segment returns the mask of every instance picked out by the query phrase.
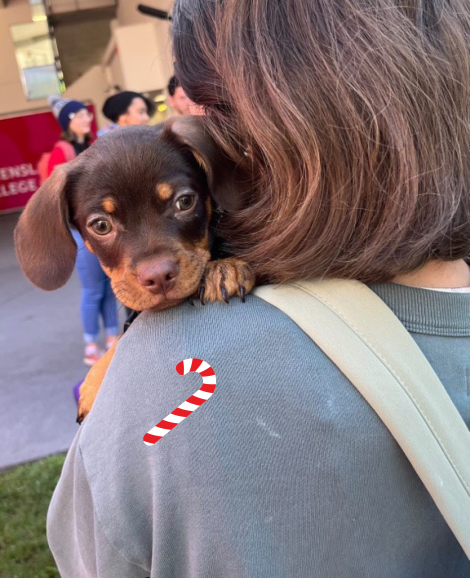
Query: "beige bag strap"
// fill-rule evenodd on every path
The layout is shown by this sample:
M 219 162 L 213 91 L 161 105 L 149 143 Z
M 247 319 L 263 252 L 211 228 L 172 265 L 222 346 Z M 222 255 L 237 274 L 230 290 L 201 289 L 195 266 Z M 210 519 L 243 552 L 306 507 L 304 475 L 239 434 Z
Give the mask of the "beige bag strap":
M 253 293 L 287 314 L 323 351 L 354 385 L 376 412 L 399 444 L 426 487 L 466 554 L 470 559 L 470 432 L 433 369 L 411 336 L 387 305 L 367 286 L 357 281 L 335 280 L 297 282 L 283 285 L 258 287 Z

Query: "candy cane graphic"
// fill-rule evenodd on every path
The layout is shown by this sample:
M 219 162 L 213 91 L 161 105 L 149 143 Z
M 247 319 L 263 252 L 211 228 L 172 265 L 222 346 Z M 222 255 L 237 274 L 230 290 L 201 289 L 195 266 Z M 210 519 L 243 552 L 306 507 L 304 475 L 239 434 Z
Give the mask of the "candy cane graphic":
M 189 358 L 178 363 L 175 370 L 181 375 L 185 375 L 190 372 L 198 372 L 203 378 L 203 384 L 201 388 L 144 435 L 143 440 L 146 445 L 153 445 L 210 398 L 214 392 L 216 387 L 216 376 L 212 367 L 206 362 L 200 359 L 194 358 Z

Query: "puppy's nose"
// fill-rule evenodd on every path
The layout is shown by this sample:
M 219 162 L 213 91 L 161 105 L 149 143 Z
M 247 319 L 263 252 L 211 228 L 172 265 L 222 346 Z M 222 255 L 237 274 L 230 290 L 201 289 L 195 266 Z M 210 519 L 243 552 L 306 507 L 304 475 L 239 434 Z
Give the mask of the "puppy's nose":
M 136 270 L 137 278 L 140 284 L 153 294 L 165 293 L 170 290 L 179 272 L 179 268 L 177 264 L 170 260 L 159 260 L 140 264 Z

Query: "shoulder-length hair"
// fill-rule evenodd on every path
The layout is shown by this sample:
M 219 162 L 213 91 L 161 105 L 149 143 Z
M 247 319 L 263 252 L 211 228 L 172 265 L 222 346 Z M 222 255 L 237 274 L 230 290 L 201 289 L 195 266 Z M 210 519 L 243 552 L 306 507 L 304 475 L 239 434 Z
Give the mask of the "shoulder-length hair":
M 69 128 L 67 130 L 62 132 L 61 136 L 61 140 L 64 140 L 70 143 L 76 142 L 77 141 L 77 137 L 73 131 Z M 91 132 L 86 135 L 85 136 L 85 143 L 89 145 L 92 143 L 93 137 L 92 133 Z
M 177 75 L 188 96 L 207 110 L 209 129 L 230 157 L 250 169 L 254 182 L 252 196 L 243 208 L 229 216 L 224 234 L 232 251 L 250 262 L 260 278 L 278 282 L 299 278 L 326 276 L 358 279 L 367 282 L 390 280 L 395 274 L 413 271 L 432 259 L 455 260 L 470 255 L 470 1 L 443 2 L 439 0 L 287 0 L 177 0 L 173 13 L 173 40 Z

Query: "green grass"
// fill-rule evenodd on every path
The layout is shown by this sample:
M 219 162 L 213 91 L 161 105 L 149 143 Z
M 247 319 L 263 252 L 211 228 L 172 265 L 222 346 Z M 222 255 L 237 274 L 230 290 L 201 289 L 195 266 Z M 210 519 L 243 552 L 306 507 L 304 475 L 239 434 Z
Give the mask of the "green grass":
M 16 467 L 0 473 L 0 578 L 60 578 L 47 544 L 46 533 L 46 514 L 51 497 L 58 480 L 66 455 L 55 455 L 39 461 Z

